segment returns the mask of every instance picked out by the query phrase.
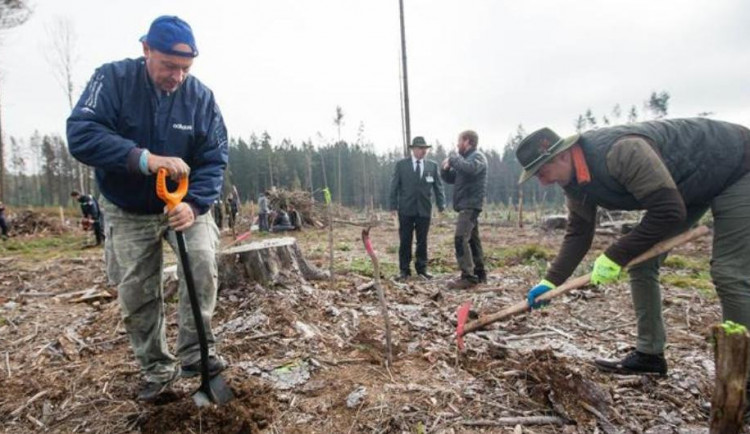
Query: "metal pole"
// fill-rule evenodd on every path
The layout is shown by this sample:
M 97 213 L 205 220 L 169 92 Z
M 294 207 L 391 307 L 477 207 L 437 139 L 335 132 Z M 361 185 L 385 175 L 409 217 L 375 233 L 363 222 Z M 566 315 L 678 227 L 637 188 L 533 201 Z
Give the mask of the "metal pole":
M 404 155 L 409 156 L 408 147 L 411 141 L 410 119 L 408 85 L 407 62 L 406 52 L 405 31 L 404 17 L 403 0 L 399 0 L 400 14 L 401 49 L 402 53 L 403 85 L 403 99 L 404 123 L 406 142 L 404 145 Z

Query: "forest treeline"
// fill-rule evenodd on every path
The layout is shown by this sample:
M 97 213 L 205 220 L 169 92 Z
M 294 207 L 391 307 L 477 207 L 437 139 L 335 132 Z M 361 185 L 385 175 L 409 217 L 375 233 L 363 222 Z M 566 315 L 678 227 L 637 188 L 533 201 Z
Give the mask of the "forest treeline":
M 235 187 L 243 201 L 256 200 L 259 193 L 272 188 L 299 189 L 312 192 L 317 199 L 322 199 L 322 189 L 328 186 L 334 201 L 346 206 L 358 208 L 387 208 L 390 181 L 395 163 L 405 155 L 400 147 L 386 153 L 375 153 L 373 144 L 361 140 L 364 126 L 360 125 L 360 133 L 356 141 L 338 140 L 327 142 L 320 135 L 315 146 L 311 140 L 295 143 L 287 139 L 276 141 L 267 133 L 230 139 L 229 164 L 225 180 L 225 193 Z M 5 203 L 17 206 L 67 206 L 71 205 L 70 190 L 79 189 L 96 194 L 96 186 L 91 177 L 92 172 L 76 162 L 69 154 L 64 138 L 57 134 L 47 135 L 36 133 L 28 138 L 11 137 L 4 151 L 5 175 L 3 181 Z M 515 148 L 527 133 L 520 124 L 503 144 L 482 142 L 480 132 L 480 148 L 486 155 L 489 163 L 487 201 L 491 204 L 517 203 L 521 193 L 526 203 L 562 204 L 562 194 L 559 189 L 542 187 L 538 182 L 529 182 L 520 187 L 517 183 L 521 169 L 514 156 Z M 639 113 L 634 105 L 623 112 L 618 103 L 608 115 L 596 116 L 589 109 L 572 121 L 579 132 L 604 126 L 639 121 Z M 670 95 L 666 92 L 654 92 L 644 104 L 643 111 L 650 119 L 666 117 Z M 444 144 L 436 142 L 427 158 L 441 162 L 453 148 L 454 144 Z M 343 111 L 337 106 L 334 124 L 342 122 Z M 449 203 L 452 197 L 452 187 L 446 186 L 446 193 Z

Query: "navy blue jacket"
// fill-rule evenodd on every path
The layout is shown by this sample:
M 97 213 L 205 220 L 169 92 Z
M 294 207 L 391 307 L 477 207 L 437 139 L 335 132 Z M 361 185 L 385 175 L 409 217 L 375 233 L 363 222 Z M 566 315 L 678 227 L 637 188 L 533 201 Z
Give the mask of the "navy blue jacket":
M 140 214 L 157 214 L 163 212 L 164 203 L 155 195 L 155 175 L 144 176 L 139 170 L 138 164 L 143 148 L 156 155 L 180 157 L 190 166 L 189 189 L 185 201 L 199 214 L 204 214 L 219 195 L 228 158 L 226 127 L 212 92 L 196 78 L 188 76 L 178 90 L 168 95 L 155 88 L 147 72 L 144 58 L 124 60 L 106 64 L 96 70 L 67 122 L 68 149 L 77 160 L 96 168 L 96 177 L 101 193 L 111 202 L 125 211 Z M 170 181 L 169 188 L 173 191 L 177 186 Z
M 83 217 L 88 217 L 97 220 L 100 218 L 101 214 L 99 205 L 96 199 L 91 195 L 81 195 L 78 200 L 81 210 Z

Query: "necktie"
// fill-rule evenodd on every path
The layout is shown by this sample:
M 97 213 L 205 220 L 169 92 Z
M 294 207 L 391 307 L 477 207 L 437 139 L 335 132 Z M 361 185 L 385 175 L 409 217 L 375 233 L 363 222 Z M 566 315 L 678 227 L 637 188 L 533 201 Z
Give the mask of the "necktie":
M 417 160 L 416 163 L 415 174 L 416 172 L 417 176 L 421 178 L 420 167 L 421 160 Z

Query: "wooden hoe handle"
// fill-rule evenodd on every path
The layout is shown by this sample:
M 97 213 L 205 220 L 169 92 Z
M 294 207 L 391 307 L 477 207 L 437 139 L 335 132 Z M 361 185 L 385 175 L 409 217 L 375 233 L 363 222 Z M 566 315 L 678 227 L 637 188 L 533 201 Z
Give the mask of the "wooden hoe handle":
M 642 254 L 630 261 L 625 268 L 631 267 L 640 263 L 658 256 L 678 246 L 700 237 L 708 233 L 709 229 L 705 226 L 700 226 L 674 237 L 658 243 Z M 510 306 L 496 313 L 478 318 L 478 320 L 468 323 L 464 326 L 462 335 L 478 330 L 490 324 L 529 310 L 528 304 L 526 300 Z M 536 301 L 546 301 L 575 289 L 583 287 L 589 284 L 591 277 L 590 273 L 570 280 L 552 290 L 545 293 L 536 298 Z

